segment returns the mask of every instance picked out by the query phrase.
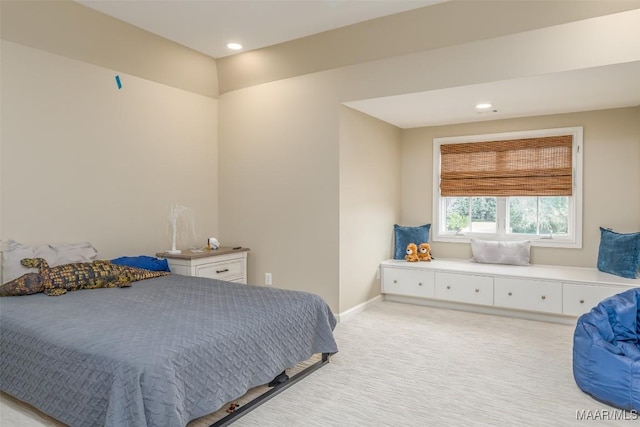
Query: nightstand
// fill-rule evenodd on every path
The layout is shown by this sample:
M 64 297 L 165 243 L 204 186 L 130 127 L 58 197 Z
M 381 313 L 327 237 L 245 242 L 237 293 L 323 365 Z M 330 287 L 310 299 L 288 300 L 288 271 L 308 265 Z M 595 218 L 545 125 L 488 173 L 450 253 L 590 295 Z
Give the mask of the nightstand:
M 219 247 L 218 249 L 212 250 L 204 250 L 201 252 L 196 252 L 189 250 L 183 250 L 180 254 L 157 253 L 156 256 L 167 259 L 171 272 L 175 274 L 216 279 L 245 284 L 247 283 L 247 256 L 249 249 L 247 248 L 234 249 L 230 247 Z

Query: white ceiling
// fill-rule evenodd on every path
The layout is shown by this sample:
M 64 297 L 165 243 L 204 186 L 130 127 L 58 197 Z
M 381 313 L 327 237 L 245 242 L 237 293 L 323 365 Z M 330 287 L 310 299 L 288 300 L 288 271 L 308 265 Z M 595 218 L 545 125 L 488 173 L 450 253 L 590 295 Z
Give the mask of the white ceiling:
M 433 4 L 443 1 L 401 0 L 293 0 L 153 0 L 76 0 L 82 4 L 216 58 L 220 58 L 234 53 L 225 48 L 230 41 L 242 43 L 245 51 L 256 49 L 352 24 Z M 429 126 L 529 116 L 632 106 L 640 105 L 640 61 L 611 66 L 504 81 L 350 102 L 346 105 L 402 128 Z M 493 102 L 496 112 L 478 113 L 474 107 L 477 102 Z
M 364 21 L 442 2 L 441 0 L 268 0 L 75 0 L 89 7 L 213 57 L 219 58 L 237 53 L 225 47 L 228 42 L 241 43 L 244 47 L 243 51 L 253 50 Z
M 532 77 L 450 88 L 425 92 L 350 102 L 346 105 L 402 128 L 429 126 L 552 114 L 625 107 L 640 105 L 640 61 L 635 62 Z M 490 102 L 494 107 L 488 111 L 479 112 L 474 106 L 481 102 Z

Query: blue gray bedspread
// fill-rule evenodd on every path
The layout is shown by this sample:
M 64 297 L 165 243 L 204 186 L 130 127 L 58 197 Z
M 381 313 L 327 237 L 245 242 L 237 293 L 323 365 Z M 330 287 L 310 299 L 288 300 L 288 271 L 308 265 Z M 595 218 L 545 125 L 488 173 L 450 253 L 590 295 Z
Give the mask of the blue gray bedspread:
M 278 374 L 317 353 L 336 353 L 337 347 L 332 332 L 337 322 L 323 299 L 313 294 L 175 275 L 134 282 L 131 288 L 83 290 L 56 297 L 38 295 L 0 298 L 0 389 L 71 426 L 178 426 L 183 427 L 191 420 L 215 411 L 228 402 L 241 396 L 250 388 L 269 382 Z

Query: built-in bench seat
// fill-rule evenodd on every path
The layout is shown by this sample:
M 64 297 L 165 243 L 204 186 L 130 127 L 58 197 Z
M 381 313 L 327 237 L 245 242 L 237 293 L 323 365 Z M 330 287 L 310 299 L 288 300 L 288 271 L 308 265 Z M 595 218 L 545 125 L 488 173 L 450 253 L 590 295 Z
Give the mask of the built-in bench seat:
M 476 263 L 460 259 L 436 259 L 429 262 L 409 262 L 402 260 L 388 260 L 381 263 L 381 290 L 387 300 L 505 315 L 566 323 L 575 323 L 576 317 L 588 311 L 603 299 L 633 287 L 640 287 L 640 279 L 626 279 L 591 268 L 539 265 L 520 266 Z

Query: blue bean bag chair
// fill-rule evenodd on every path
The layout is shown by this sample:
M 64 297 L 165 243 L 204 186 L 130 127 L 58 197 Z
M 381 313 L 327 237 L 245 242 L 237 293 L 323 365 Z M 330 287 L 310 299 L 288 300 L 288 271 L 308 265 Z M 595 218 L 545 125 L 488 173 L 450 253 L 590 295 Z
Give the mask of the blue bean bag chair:
M 574 334 L 573 351 L 573 372 L 575 380 L 580 389 L 602 402 L 621 409 L 640 411 L 640 288 L 634 288 L 603 300 L 588 313 L 583 314 L 578 320 Z

